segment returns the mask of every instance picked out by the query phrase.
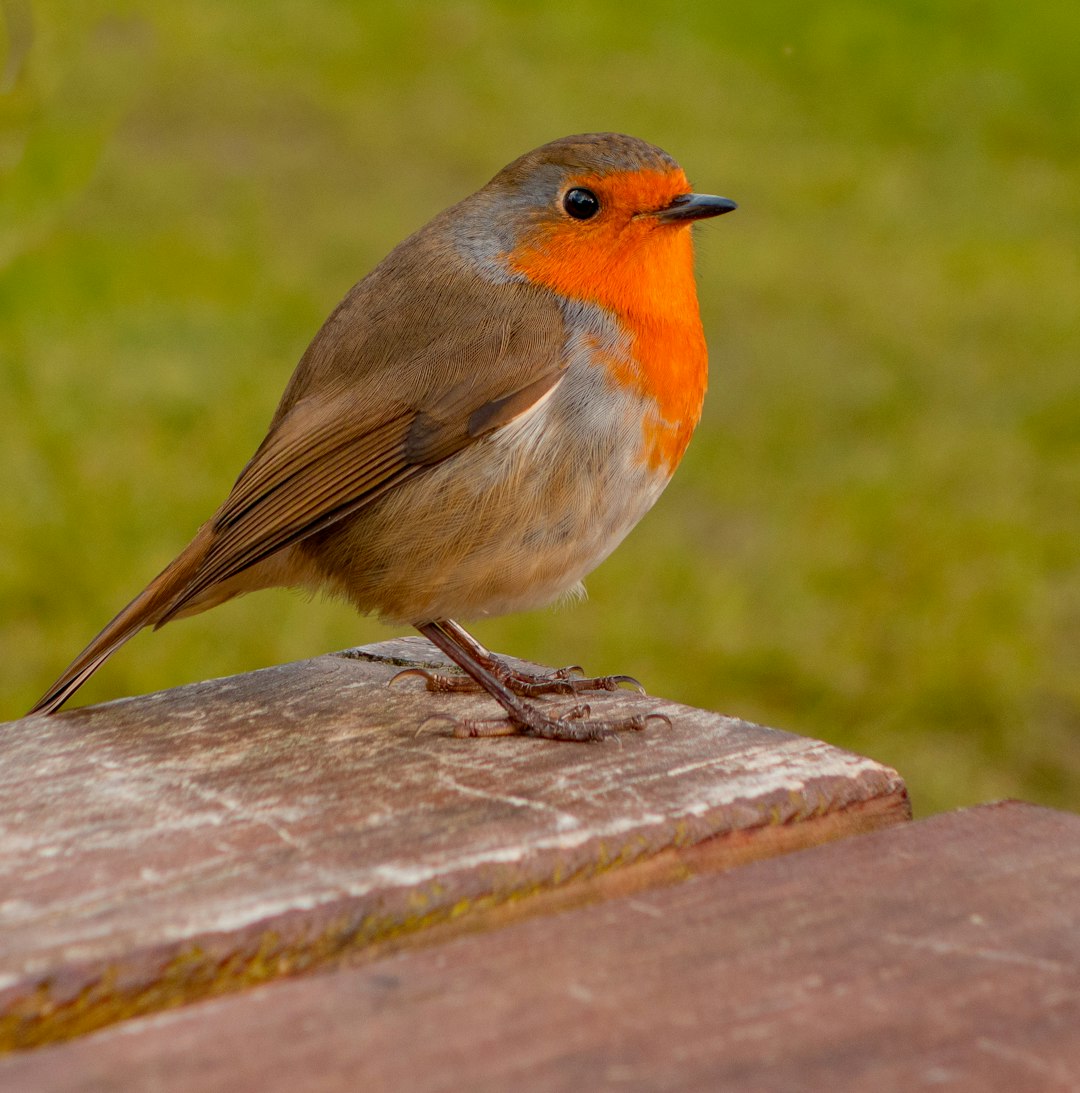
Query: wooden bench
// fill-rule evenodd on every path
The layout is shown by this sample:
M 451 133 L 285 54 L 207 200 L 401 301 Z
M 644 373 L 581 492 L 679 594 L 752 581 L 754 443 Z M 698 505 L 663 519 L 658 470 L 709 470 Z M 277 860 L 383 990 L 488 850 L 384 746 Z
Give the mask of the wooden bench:
M 1047 1088 L 1080 1077 L 1080 818 L 1019 805 L 987 807 L 911 825 L 905 787 L 894 770 L 824 744 L 626 691 L 594 698 L 596 712 L 658 708 L 673 721 L 602 745 L 564 745 L 514 738 L 459 740 L 432 714 L 489 715 L 488 700 L 385 685 L 401 665 L 444 663 L 426 642 L 408 639 L 0 728 L 0 1047 L 0 1089 L 267 1089 L 790 1088 L 934 1081 L 1037 1078 Z

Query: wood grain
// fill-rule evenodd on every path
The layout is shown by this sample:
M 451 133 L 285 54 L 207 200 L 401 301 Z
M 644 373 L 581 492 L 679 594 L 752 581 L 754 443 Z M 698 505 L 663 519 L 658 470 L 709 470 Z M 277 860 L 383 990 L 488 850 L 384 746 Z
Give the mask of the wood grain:
M 628 692 L 595 698 L 595 710 L 658 708 L 673 721 L 604 745 L 565 745 L 522 739 L 458 740 L 431 714 L 491 715 L 493 706 L 481 697 L 429 695 L 412 683 L 386 687 L 398 664 L 443 663 L 427 642 L 405 640 L 46 718 L 29 718 L 0 728 L 0 1045 L 15 1049 L 77 1035 L 113 1021 L 327 964 L 616 894 L 903 820 L 910 815 L 903 784 L 895 771 L 821 743 Z
M 234 1093 L 241 1090 L 546 1090 L 841 1090 L 1070 1091 L 1080 1086 L 1080 817 L 1013 803 L 945 815 L 647 892 L 386 958 L 364 966 L 265 987 L 107 1030 L 82 1041 L 0 1060 L 0 1086 L 8 1093 L 124 1089 Z

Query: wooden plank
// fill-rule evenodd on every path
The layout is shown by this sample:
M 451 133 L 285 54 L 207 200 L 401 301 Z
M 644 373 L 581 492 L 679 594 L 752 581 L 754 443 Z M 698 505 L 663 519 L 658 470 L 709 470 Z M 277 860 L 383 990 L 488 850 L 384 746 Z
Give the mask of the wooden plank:
M 455 740 L 444 722 L 423 723 L 431 713 L 491 714 L 491 703 L 471 696 L 441 696 L 386 683 L 401 663 L 443 663 L 426 641 L 404 640 L 84 710 L 12 723 L 0 729 L 0 1046 L 17 1049 L 79 1034 L 113 1021 L 356 956 L 660 883 L 902 820 L 909 815 L 904 785 L 894 771 L 824 744 L 628 692 L 595 698 L 596 712 L 655 707 L 673 720 L 603 745 L 568 745 L 521 739 Z
M 180 1091 L 408 1089 L 417 1093 L 458 1090 L 783 1090 L 944 1088 L 964 1092 L 1080 1089 L 1080 817 L 1013 803 L 951 814 L 620 899 L 389 957 L 364 966 L 272 985 L 104 1031 L 77 1042 L 0 1060 L 0 1086 L 7 1091 L 146 1089 Z

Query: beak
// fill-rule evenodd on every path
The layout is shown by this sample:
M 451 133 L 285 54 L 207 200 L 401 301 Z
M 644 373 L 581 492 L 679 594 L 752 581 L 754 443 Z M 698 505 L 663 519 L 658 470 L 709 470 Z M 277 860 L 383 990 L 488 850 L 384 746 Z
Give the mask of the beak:
M 662 222 L 676 224 L 714 217 L 734 210 L 738 207 L 735 202 L 727 198 L 703 194 L 691 193 L 675 197 L 669 205 L 656 211 L 654 215 Z

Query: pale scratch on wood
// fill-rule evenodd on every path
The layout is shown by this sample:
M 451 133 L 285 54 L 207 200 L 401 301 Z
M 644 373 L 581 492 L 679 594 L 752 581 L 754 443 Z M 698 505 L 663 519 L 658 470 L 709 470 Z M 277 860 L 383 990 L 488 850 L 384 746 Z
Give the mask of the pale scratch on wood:
M 456 793 L 475 799 L 484 800 L 497 804 L 505 804 L 515 808 L 530 809 L 554 818 L 557 831 L 575 830 L 580 827 L 580 821 L 570 813 L 544 802 L 509 794 L 504 794 L 466 785 L 441 769 L 436 777 L 440 784 Z
M 654 918 L 661 919 L 664 917 L 663 912 L 651 905 L 643 901 L 630 897 L 626 897 L 626 905 L 640 913 Z
M 895 945 L 927 950 L 943 956 L 967 957 L 992 962 L 1013 964 L 1058 974 L 1074 974 L 1075 968 L 1056 961 L 1019 952 L 963 945 L 949 941 L 912 937 L 890 932 L 881 934 L 883 940 Z
M 1048 1060 L 1041 1056 L 1018 1048 L 993 1041 L 986 1037 L 977 1037 L 976 1046 L 979 1050 L 1005 1061 L 1015 1063 L 1032 1073 L 1051 1078 L 1061 1084 L 1062 1089 L 1073 1091 L 1080 1091 L 1080 1081 L 1074 1072 L 1058 1064 L 1056 1060 Z

